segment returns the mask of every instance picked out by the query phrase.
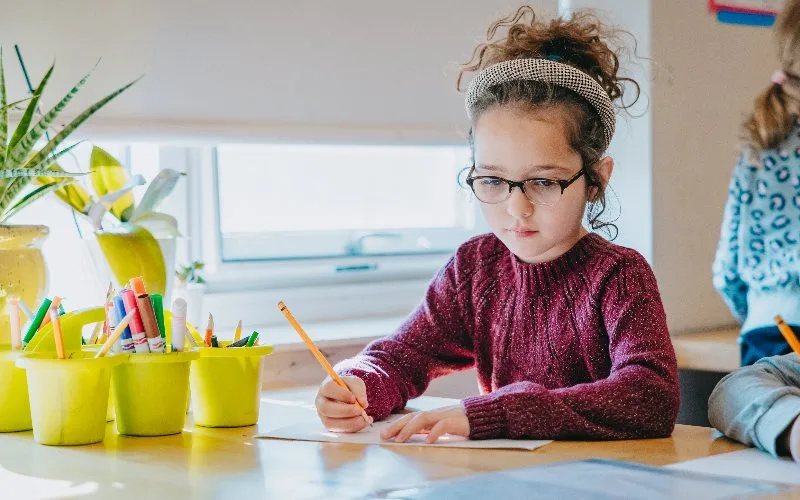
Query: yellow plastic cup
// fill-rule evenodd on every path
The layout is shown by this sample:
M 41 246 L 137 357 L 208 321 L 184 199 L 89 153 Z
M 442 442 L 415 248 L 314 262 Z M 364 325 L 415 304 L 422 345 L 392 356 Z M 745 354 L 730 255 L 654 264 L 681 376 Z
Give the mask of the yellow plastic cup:
M 112 368 L 123 360 L 113 355 L 95 359 L 93 353 L 83 352 L 72 352 L 68 359 L 58 360 L 55 353 L 29 353 L 17 359 L 16 365 L 26 369 L 27 374 L 34 439 L 42 445 L 80 445 L 100 442 L 104 439 L 108 399 Z
M 110 422 L 115 420 L 115 412 L 113 394 L 113 385 L 112 385 L 109 392 L 109 400 L 106 421 Z M 89 344 L 81 347 L 81 351 L 87 352 L 96 353 L 102 348 L 102 344 Z
M 4 345 L 0 347 L 0 432 L 11 432 L 26 431 L 32 429 L 32 425 L 28 391 L 27 377 L 25 370 L 16 366 L 16 360 L 23 355 L 21 351 L 11 351 L 10 346 Z
M 125 360 L 114 368 L 112 380 L 116 414 L 116 425 L 120 434 L 136 436 L 159 436 L 175 434 L 182 432 L 186 416 L 186 402 L 188 397 L 190 362 L 199 357 L 199 353 L 195 350 L 182 352 L 132 354 L 122 355 Z
M 264 357 L 272 352 L 272 346 L 257 346 L 236 348 L 199 348 L 200 357 L 192 362 L 190 379 L 191 384 L 192 409 L 194 424 L 207 427 L 237 427 L 253 425 L 258 421 L 260 402 L 261 376 Z

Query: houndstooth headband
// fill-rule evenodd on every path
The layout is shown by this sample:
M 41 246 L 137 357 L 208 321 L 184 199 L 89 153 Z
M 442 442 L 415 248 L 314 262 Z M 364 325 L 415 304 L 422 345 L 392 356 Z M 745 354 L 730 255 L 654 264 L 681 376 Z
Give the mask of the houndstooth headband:
M 465 104 L 469 119 L 473 118 L 471 108 L 488 89 L 495 85 L 515 80 L 531 80 L 551 83 L 571 90 L 582 96 L 593 106 L 600 116 L 604 131 L 604 150 L 610 144 L 615 128 L 615 114 L 613 105 L 606 91 L 601 87 L 599 83 L 582 71 L 566 64 L 547 59 L 529 58 L 504 61 L 490 66 L 479 72 L 471 82 L 466 94 Z

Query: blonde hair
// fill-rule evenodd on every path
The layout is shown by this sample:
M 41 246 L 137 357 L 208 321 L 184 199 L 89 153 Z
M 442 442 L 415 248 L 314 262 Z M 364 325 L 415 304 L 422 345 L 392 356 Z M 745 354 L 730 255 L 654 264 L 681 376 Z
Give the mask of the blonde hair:
M 774 30 L 777 40 L 778 52 L 781 68 L 788 76 L 784 84 L 772 83 L 755 99 L 754 108 L 744 125 L 745 140 L 754 150 L 775 149 L 790 135 L 800 103 L 800 0 L 787 0 L 783 10 L 777 18 Z

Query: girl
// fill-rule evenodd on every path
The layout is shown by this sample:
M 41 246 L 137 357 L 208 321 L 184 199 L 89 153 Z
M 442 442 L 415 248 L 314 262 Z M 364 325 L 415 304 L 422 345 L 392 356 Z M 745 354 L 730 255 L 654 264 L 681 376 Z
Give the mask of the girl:
M 598 219 L 605 206 L 604 192 L 613 168 L 613 159 L 604 156 L 616 126 L 612 101 L 622 97 L 622 84 L 617 56 L 601 38 L 605 28 L 591 17 L 580 15 L 547 23 L 537 20 L 530 7 L 521 7 L 514 16 L 495 22 L 489 29 L 487 42 L 478 47 L 465 71 L 478 71 L 466 93 L 466 111 L 472 123 L 470 141 L 474 162 L 466 178 L 493 232 L 465 242 L 434 278 L 422 302 L 392 336 L 370 344 L 359 356 L 336 365 L 351 391 L 325 380 L 315 401 L 322 423 L 332 431 L 357 432 L 366 425 L 356 401 L 363 405 L 371 419 L 383 419 L 423 393 L 431 379 L 475 366 L 481 393 L 449 408 L 409 414 L 383 431 L 382 438 L 405 442 L 412 434 L 429 431 L 427 442 L 432 443 L 445 433 L 477 439 L 500 438 L 581 438 L 618 439 L 668 436 L 674 427 L 679 401 L 676 363 L 655 278 L 644 258 L 635 251 L 612 244 L 581 226 L 588 203 L 588 224 L 594 229 L 609 226 Z M 505 38 L 492 40 L 500 28 L 508 29 Z
M 776 23 L 775 31 L 778 37 L 779 53 L 782 69 L 775 72 L 770 85 L 756 100 L 754 110 L 745 125 L 746 144 L 732 175 L 719 244 L 713 268 L 713 283 L 742 327 L 740 338 L 742 366 L 750 365 L 762 357 L 789 353 L 790 349 L 776 328 L 773 318 L 778 313 L 800 334 L 800 254 L 800 128 L 797 124 L 800 96 L 800 7 L 797 1 L 789 1 Z
M 800 199 L 800 28 L 800 0 L 789 0 L 776 21 L 775 30 L 778 40 L 781 68 L 773 76 L 773 83 L 756 101 L 755 110 L 746 124 L 754 164 L 743 157 L 734 173 L 714 280 L 738 317 L 745 319 L 742 340 L 743 365 L 752 363 L 759 357 L 791 350 L 772 323 L 776 312 L 795 325 L 800 325 L 800 271 L 798 267 Z M 800 460 L 800 361 L 794 353 L 764 359 L 730 374 L 719 382 L 709 400 L 709 418 L 711 423 L 728 436 L 776 455 L 791 453 L 796 462 Z

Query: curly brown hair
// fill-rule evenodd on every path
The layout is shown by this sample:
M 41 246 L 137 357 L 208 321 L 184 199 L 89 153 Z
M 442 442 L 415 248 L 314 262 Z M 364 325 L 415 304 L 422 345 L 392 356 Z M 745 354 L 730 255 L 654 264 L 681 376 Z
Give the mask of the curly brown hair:
M 524 5 L 513 14 L 492 23 L 487 32 L 487 40 L 476 47 L 470 60 L 462 65 L 456 84 L 458 90 L 463 92 L 462 81 L 466 73 L 476 72 L 503 61 L 524 58 L 545 58 L 559 61 L 582 71 L 599 83 L 618 108 L 627 109 L 634 105 L 640 94 L 639 84 L 631 78 L 621 76 L 618 52 L 611 48 L 610 43 L 623 47 L 619 42 L 620 35 L 631 36 L 627 32 L 605 25 L 592 14 L 578 11 L 567 18 L 557 18 L 550 21 L 539 20 L 532 7 Z M 601 117 L 589 101 L 574 91 L 546 82 L 523 80 L 517 80 L 492 86 L 470 109 L 474 124 L 485 111 L 498 107 L 515 106 L 534 111 L 558 109 L 565 120 L 569 144 L 581 156 L 590 193 L 590 203 L 587 215 L 588 223 L 593 230 L 605 229 L 613 240 L 618 231 L 615 224 L 599 219 L 606 209 L 605 187 L 595 167 L 605 152 Z M 636 92 L 635 98 L 628 105 L 622 102 L 626 81 Z M 469 143 L 474 157 L 474 141 L 472 127 L 469 133 Z M 500 31 L 505 32 L 505 36 L 495 39 Z
M 776 21 L 774 31 L 778 44 L 778 54 L 782 69 L 789 77 L 783 86 L 773 82 L 755 99 L 753 111 L 744 122 L 744 139 L 754 150 L 760 150 L 777 148 L 790 134 L 800 106 L 800 0 L 788 0 Z

